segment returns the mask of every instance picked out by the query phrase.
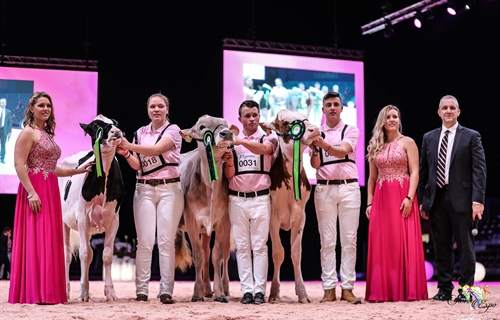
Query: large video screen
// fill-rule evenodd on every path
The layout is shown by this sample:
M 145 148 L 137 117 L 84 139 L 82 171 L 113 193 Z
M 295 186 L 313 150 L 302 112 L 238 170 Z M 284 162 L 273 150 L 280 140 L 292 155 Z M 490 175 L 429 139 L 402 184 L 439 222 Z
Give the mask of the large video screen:
M 5 99 L 7 108 L 11 113 L 11 122 L 12 128 L 10 138 L 6 141 L 4 162 L 0 162 L 0 194 L 16 194 L 19 182 L 14 167 L 14 149 L 17 138 L 22 129 L 24 114 L 30 95 L 35 91 L 44 91 L 52 96 L 56 125 L 54 140 L 61 148 L 62 153 L 60 161 L 65 157 L 83 150 L 91 150 L 91 138 L 85 135 L 78 123 L 88 123 L 94 119 L 97 113 L 97 93 L 98 71 L 79 71 L 8 67 L 0 67 L 0 99 Z
M 245 100 L 252 99 L 259 103 L 261 110 L 261 122 L 272 121 L 277 111 L 283 108 L 303 113 L 308 120 L 319 126 L 325 123 L 324 116 L 322 112 L 322 98 L 327 91 L 337 91 L 342 98 L 344 106 L 341 118 L 345 123 L 357 126 L 360 131 L 356 155 L 360 186 L 365 186 L 364 97 L 364 85 L 363 62 L 325 58 L 229 50 L 223 50 L 223 116 L 229 123 L 237 126 L 242 129 L 241 124 L 238 120 L 238 107 Z M 303 156 L 303 163 L 309 179 L 312 184 L 316 183 L 316 170 L 310 166 L 310 160 L 307 149 Z

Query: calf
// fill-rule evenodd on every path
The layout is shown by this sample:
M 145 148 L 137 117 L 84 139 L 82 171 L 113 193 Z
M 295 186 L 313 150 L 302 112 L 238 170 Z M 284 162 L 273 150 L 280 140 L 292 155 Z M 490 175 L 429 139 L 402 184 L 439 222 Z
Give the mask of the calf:
M 234 126 L 229 127 L 224 119 L 203 115 L 192 128 L 181 130 L 180 133 L 185 140 L 189 142 L 195 138 L 197 142 L 197 149 L 181 154 L 180 168 L 181 172 L 181 183 L 185 198 L 184 221 L 191 245 L 196 273 L 192 302 L 203 301 L 203 297 L 211 297 L 215 293 L 215 301 L 228 302 L 229 288 L 228 263 L 230 252 L 230 224 L 228 212 L 228 182 L 222 172 L 222 156 L 235 141 L 235 136 L 239 130 Z M 212 294 L 209 272 L 210 242 L 212 232 L 215 232 L 215 241 L 212 253 L 212 263 L 214 267 L 214 290 Z
M 125 189 L 119 165 L 115 155 L 116 149 L 122 138 L 122 132 L 117 127 L 117 121 L 98 115 L 90 124 L 79 124 L 85 133 L 91 136 L 93 150 L 80 152 L 62 160 L 61 167 L 75 168 L 94 161 L 91 173 L 59 178 L 59 184 L 62 201 L 66 266 L 66 276 L 68 300 L 70 291 L 69 272 L 69 266 L 73 256 L 78 248 L 81 268 L 80 290 L 78 300 L 89 301 L 89 267 L 93 257 L 93 252 L 89 242 L 92 235 L 105 232 L 103 259 L 105 270 L 105 284 L 104 293 L 107 300 L 117 300 L 111 276 L 111 266 L 114 242 L 119 224 L 119 210 L 125 194 Z
M 278 136 L 279 146 L 276 150 L 276 158 L 270 171 L 271 183 L 271 209 L 270 234 L 272 245 L 272 256 L 274 267 L 274 271 L 269 298 L 270 303 L 279 301 L 280 282 L 279 277 L 280 268 L 284 258 L 284 250 L 280 237 L 280 228 L 291 232 L 291 257 L 294 269 L 295 285 L 295 290 L 300 303 L 310 303 L 304 284 L 301 271 L 301 244 L 306 215 L 305 206 L 310 196 L 311 187 L 302 164 L 302 156 L 306 148 L 321 135 L 319 128 L 312 124 L 300 113 L 284 109 L 279 111 L 274 121 L 259 124 L 268 135 L 275 131 Z

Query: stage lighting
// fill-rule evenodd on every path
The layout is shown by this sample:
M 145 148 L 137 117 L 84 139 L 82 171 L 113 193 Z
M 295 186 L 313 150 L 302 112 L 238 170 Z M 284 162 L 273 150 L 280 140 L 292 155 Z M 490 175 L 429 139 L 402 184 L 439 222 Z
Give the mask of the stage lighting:
M 416 28 L 421 28 L 423 24 L 423 20 L 424 21 L 422 13 L 420 12 L 421 11 L 417 12 L 415 16 L 413 21 Z
M 386 20 L 385 27 L 383 34 L 386 39 L 391 39 L 395 32 L 391 22 Z
M 450 0 L 448 1 L 447 12 L 451 15 L 456 15 L 457 11 L 457 7 L 455 1 Z

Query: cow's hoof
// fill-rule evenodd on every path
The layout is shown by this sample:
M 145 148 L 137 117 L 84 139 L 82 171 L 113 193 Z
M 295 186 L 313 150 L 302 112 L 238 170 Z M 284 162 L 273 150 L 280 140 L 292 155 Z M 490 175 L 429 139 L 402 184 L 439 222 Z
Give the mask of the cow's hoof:
M 271 299 L 272 298 L 268 299 L 268 303 L 273 304 L 279 303 L 279 299 L 277 298 L 273 298 Z
M 310 299 L 306 298 L 299 300 L 299 303 L 306 304 L 311 302 Z
M 204 297 L 207 298 L 212 298 L 213 297 L 213 293 L 207 293 L 209 294 L 205 294 Z
M 201 297 L 192 297 L 191 302 L 202 302 L 205 300 Z
M 217 302 L 227 303 L 229 302 L 226 296 L 219 296 L 221 297 L 217 297 L 213 300 Z

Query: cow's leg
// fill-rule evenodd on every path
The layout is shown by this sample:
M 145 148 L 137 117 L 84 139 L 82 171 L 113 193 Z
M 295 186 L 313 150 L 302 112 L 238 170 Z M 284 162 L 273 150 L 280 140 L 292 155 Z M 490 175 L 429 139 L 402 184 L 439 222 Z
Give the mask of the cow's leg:
M 277 303 L 280 299 L 280 268 L 284 260 L 284 249 L 280 237 L 280 224 L 277 218 L 277 213 L 273 212 L 271 216 L 270 229 L 269 231 L 272 244 L 272 257 L 274 269 L 273 277 L 268 301 L 271 303 Z
M 195 273 L 195 282 L 191 302 L 197 302 L 204 301 L 203 296 L 203 285 L 202 278 L 203 280 L 202 269 L 203 261 L 205 256 L 203 248 L 201 244 L 200 236 L 196 225 L 196 221 L 192 221 L 191 219 L 186 219 L 186 227 L 190 241 L 191 245 L 192 253 L 194 261 Z
M 204 255 L 203 263 L 202 267 L 203 281 L 203 287 L 204 297 L 208 298 L 212 298 L 213 294 L 213 292 L 211 286 L 210 276 L 209 272 L 210 254 L 211 253 L 210 246 L 211 236 L 210 236 L 206 234 L 202 234 L 201 237 L 201 241 L 203 249 Z
M 222 282 L 223 288 L 225 296 L 230 296 L 229 287 L 229 272 L 228 268 L 229 260 L 231 252 L 230 253 L 231 247 L 231 230 L 230 223 L 229 219 L 224 219 L 226 220 L 225 225 L 226 225 L 225 230 L 223 234 L 224 235 L 223 240 L 223 261 Z
M 228 277 L 227 271 L 222 272 L 222 268 L 227 269 L 226 263 L 224 263 L 225 254 L 225 250 L 229 245 L 229 241 L 228 241 L 230 233 L 230 229 L 224 224 L 221 224 L 221 227 L 225 227 L 217 230 L 215 234 L 215 241 L 214 246 L 212 252 L 212 261 L 214 268 L 214 287 L 215 301 L 227 303 L 228 301 L 225 293 L 226 291 L 223 284 L 223 276 Z
M 295 290 L 298 297 L 300 303 L 310 303 L 305 287 L 301 271 L 301 256 L 302 246 L 301 246 L 303 231 L 305 223 L 305 211 L 303 211 L 302 207 L 296 207 L 295 210 L 302 212 L 295 216 L 300 216 L 302 213 L 302 219 L 296 221 L 292 224 L 291 231 L 291 258 L 294 269 L 295 286 Z
M 69 272 L 70 266 L 72 259 L 72 250 L 70 240 L 70 234 L 71 230 L 64 222 L 63 225 L 64 245 L 65 259 L 65 263 L 66 267 L 65 271 L 66 277 L 66 288 L 68 301 L 70 298 L 70 283 Z
M 118 299 L 115 293 L 112 277 L 111 267 L 113 258 L 113 253 L 114 243 L 119 224 L 118 213 L 115 218 L 111 222 L 107 224 L 105 233 L 104 246 L 102 257 L 103 262 L 105 270 L 105 278 L 104 293 L 107 301 L 112 300 L 116 300 Z M 114 214 L 114 207 L 112 211 Z
M 88 219 L 82 219 L 78 221 L 78 230 L 80 237 L 80 241 L 79 254 L 81 271 L 80 286 L 80 290 L 78 300 L 89 302 L 89 267 L 91 262 L 93 258 L 93 252 L 90 245 L 90 241 L 89 224 Z

